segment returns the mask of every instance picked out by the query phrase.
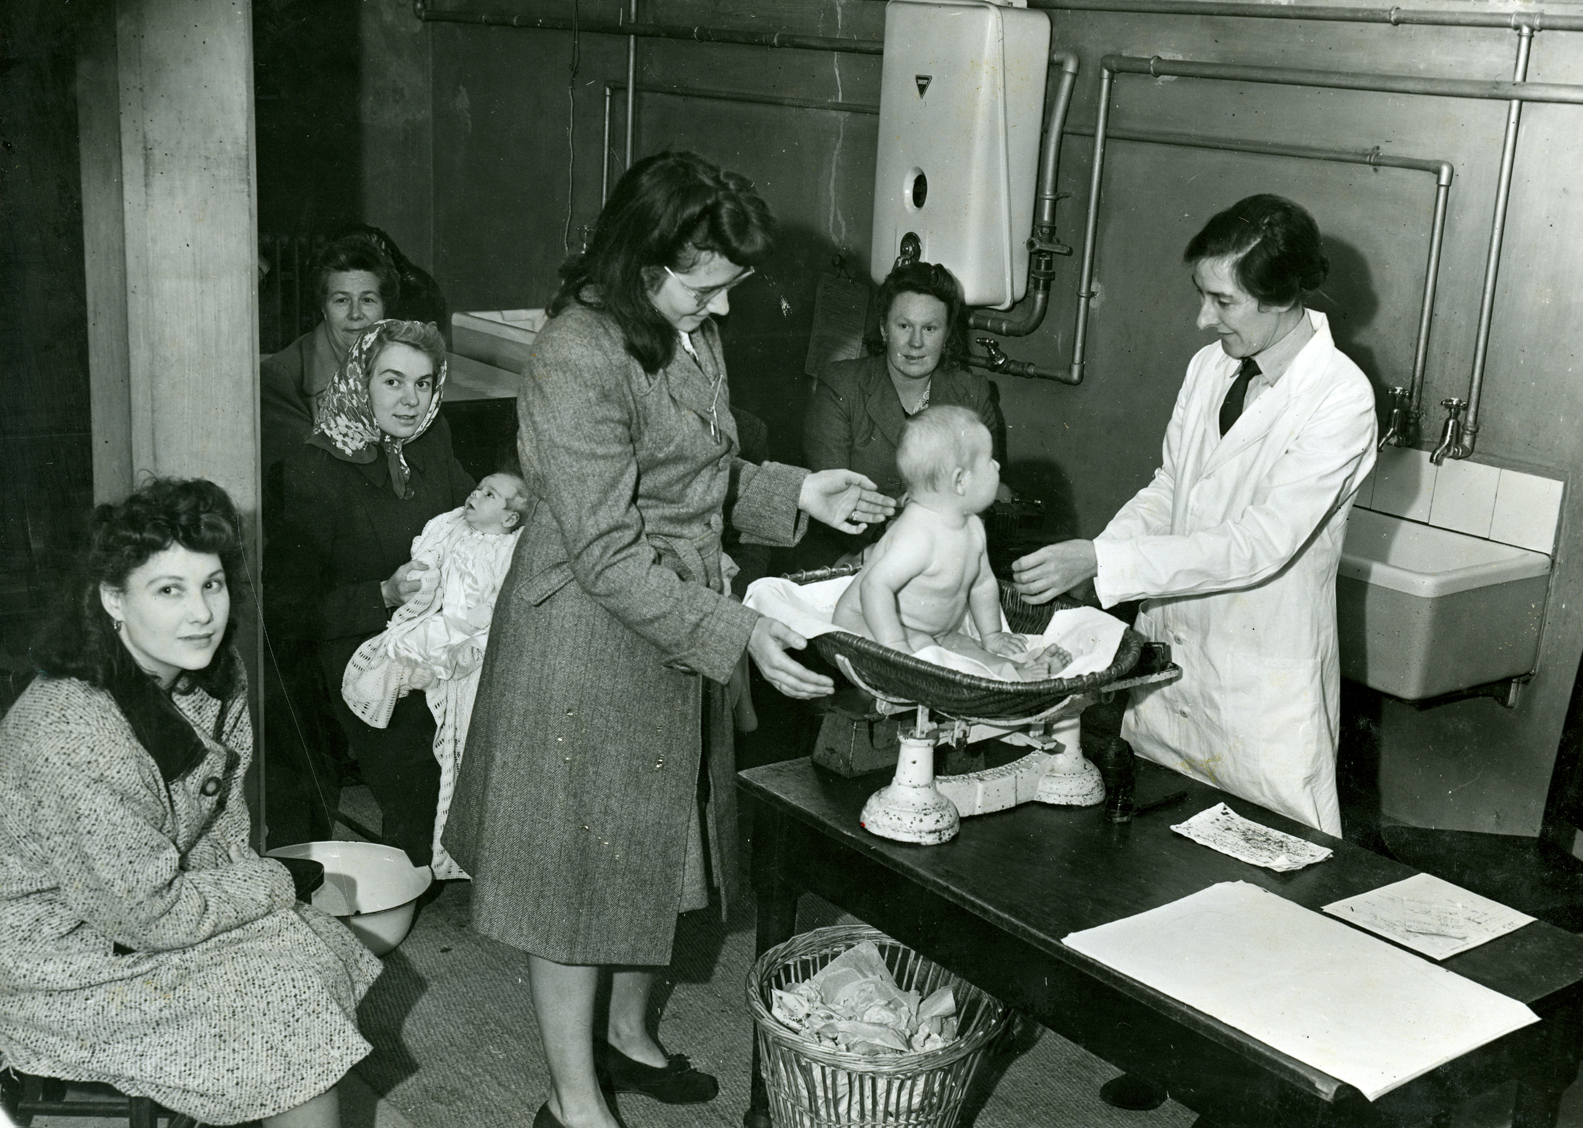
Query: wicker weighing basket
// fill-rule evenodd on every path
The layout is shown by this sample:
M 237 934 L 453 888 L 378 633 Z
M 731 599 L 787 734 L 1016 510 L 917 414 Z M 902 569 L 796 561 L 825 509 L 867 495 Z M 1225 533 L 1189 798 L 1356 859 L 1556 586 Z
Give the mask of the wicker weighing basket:
M 802 934 L 763 953 L 748 975 L 747 987 L 774 1128 L 953 1128 L 972 1076 L 991 1040 L 1004 1028 L 1009 1016 L 1004 1004 L 880 932 L 865 926 L 832 926 Z M 841 954 L 864 940 L 873 940 L 901 990 L 917 990 L 922 998 L 942 986 L 951 986 L 957 1000 L 958 1038 L 950 1044 L 933 1050 L 872 1057 L 812 1045 L 775 1019 L 770 1010 L 771 988 L 787 989 L 808 979 Z

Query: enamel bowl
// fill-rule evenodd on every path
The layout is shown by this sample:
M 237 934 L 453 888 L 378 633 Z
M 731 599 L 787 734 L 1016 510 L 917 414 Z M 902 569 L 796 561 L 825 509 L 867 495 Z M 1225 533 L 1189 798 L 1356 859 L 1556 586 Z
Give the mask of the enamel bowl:
M 406 937 L 413 920 L 417 899 L 433 881 L 429 867 L 414 867 L 403 850 L 383 845 L 356 841 L 318 841 L 291 845 L 268 851 L 268 856 L 283 858 L 305 858 L 324 865 L 325 881 L 311 896 L 312 905 L 341 919 L 376 956 L 393 950 Z

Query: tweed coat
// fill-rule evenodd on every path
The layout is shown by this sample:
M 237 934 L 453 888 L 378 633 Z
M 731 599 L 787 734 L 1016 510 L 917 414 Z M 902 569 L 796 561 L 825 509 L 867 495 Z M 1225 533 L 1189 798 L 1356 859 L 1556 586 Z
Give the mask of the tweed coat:
M 247 845 L 250 824 L 242 786 L 253 746 L 244 693 L 226 707 L 198 689 L 172 698 L 203 739 L 202 761 L 168 783 L 108 692 L 70 678 L 43 678 L 31 685 L 0 725 L 0 1057 L 20 1070 L 71 1080 L 106 1082 L 211 1124 L 229 1124 L 277 1114 L 326 1090 L 371 1049 L 356 1027 L 356 1005 L 381 969 L 379 963 L 341 923 L 294 899 L 292 879 L 280 864 L 252 853 L 231 864 L 227 848 Z
M 651 374 L 626 353 L 619 327 L 602 313 L 573 304 L 538 333 L 518 397 L 520 457 L 535 499 L 500 596 L 443 844 L 473 877 L 473 923 L 481 932 L 554 961 L 573 964 L 663 964 L 669 961 L 676 912 L 688 906 L 686 874 L 697 854 L 698 796 L 705 791 L 711 868 L 718 883 L 734 871 L 735 807 L 729 723 L 716 693 L 710 693 L 708 773 L 700 779 L 705 681 L 724 686 L 742 654 L 758 616 L 722 592 L 721 535 L 727 519 L 751 541 L 790 545 L 807 526 L 796 505 L 806 470 L 740 460 L 719 342 L 712 322 L 692 334 L 699 361 L 679 348 L 670 366 Z

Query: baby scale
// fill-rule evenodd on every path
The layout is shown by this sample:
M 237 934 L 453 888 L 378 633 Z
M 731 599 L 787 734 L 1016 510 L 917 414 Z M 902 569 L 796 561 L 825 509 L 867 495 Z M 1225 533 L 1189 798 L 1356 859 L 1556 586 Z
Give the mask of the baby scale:
M 954 671 L 847 632 L 825 633 L 812 640 L 821 653 L 876 702 L 876 711 L 889 716 L 914 711 L 914 727 L 902 732 L 894 781 L 870 797 L 860 816 L 864 828 L 877 836 L 931 846 L 955 837 L 962 817 L 995 812 L 1032 801 L 1056 805 L 1091 806 L 1106 800 L 1101 770 L 1083 755 L 1078 742 L 1078 719 L 1084 709 L 1118 690 L 1178 680 L 1182 671 L 1170 661 L 1169 648 L 1151 643 L 1128 627 L 1108 668 L 1076 677 L 1014 683 Z M 1011 764 L 962 775 L 935 776 L 935 748 L 940 742 L 964 739 L 972 726 L 980 724 L 1003 730 L 1020 729 L 1030 753 Z M 1044 605 L 1028 605 L 1006 584 L 1002 584 L 1002 603 L 1011 631 L 1035 635 L 1045 628 L 1053 611 L 1078 604 L 1060 599 Z M 850 575 L 855 569 L 841 568 L 788 577 L 804 583 Z M 1130 779 L 1130 758 L 1122 768 Z M 946 723 L 931 723 L 931 712 Z M 1115 796 L 1129 805 L 1131 796 Z

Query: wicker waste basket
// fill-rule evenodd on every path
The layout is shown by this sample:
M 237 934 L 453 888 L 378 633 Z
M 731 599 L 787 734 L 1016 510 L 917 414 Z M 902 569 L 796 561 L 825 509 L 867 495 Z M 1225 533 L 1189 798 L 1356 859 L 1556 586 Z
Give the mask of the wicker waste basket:
M 802 934 L 765 952 L 750 970 L 747 986 L 774 1128 L 951 1128 L 956 1124 L 970 1080 L 990 1042 L 1003 1028 L 1009 1016 L 1003 1003 L 874 929 L 863 926 L 833 926 Z M 772 1016 L 771 988 L 786 990 L 808 979 L 841 954 L 866 939 L 874 942 L 900 988 L 925 996 L 942 986 L 951 986 L 958 1006 L 958 1038 L 951 1044 L 931 1050 L 882 1056 L 868 1056 L 811 1045 Z

